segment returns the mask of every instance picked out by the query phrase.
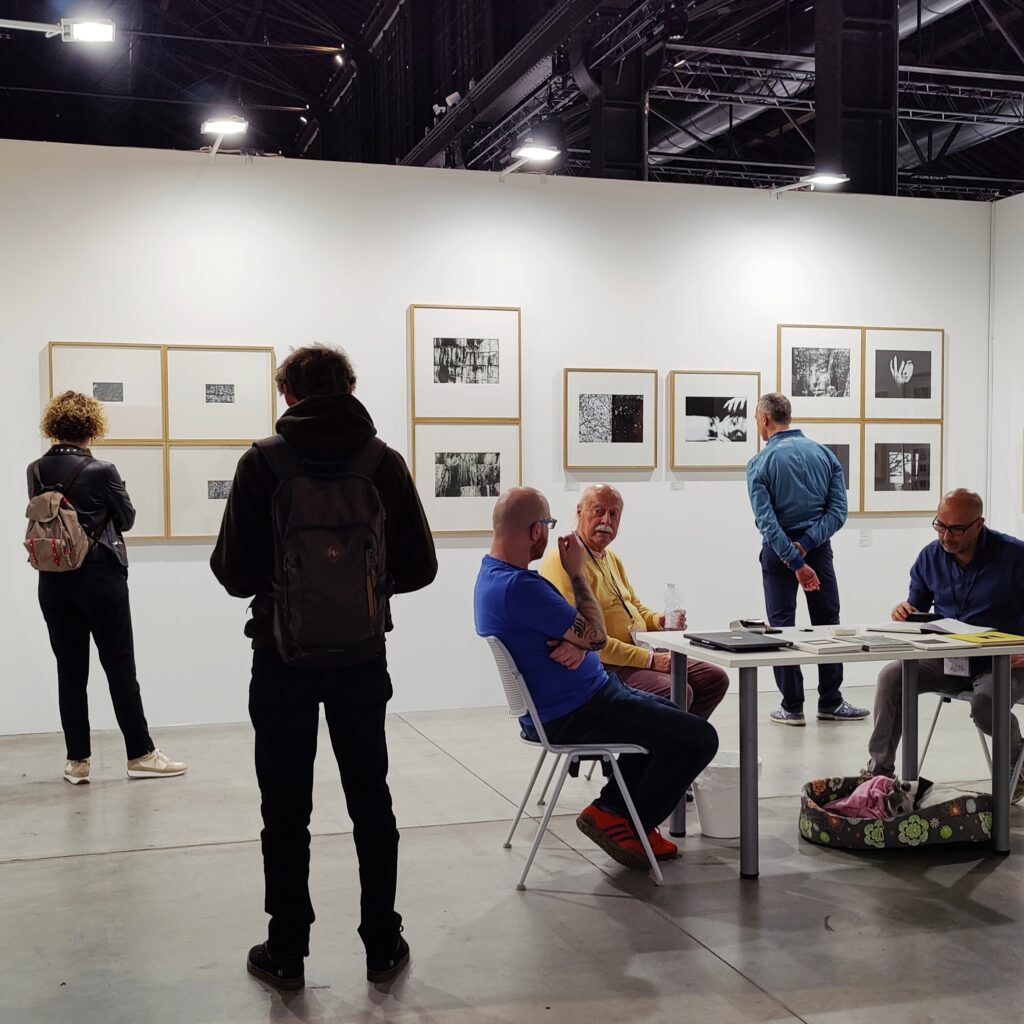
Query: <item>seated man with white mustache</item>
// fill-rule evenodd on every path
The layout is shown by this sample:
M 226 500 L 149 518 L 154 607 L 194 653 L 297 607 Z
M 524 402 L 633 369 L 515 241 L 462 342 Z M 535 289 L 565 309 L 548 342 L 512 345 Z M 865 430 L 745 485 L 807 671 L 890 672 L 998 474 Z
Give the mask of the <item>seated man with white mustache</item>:
M 598 653 L 602 663 L 629 687 L 671 698 L 671 656 L 669 652 L 648 649 L 634 644 L 634 632 L 665 629 L 665 616 L 646 607 L 636 595 L 619 558 L 609 547 L 617 536 L 624 504 L 621 494 L 610 485 L 592 485 L 585 490 L 577 507 L 577 535 L 587 550 L 586 579 L 601 607 L 606 625 L 607 643 Z M 689 657 L 687 669 L 687 711 L 706 720 L 724 697 L 729 685 L 727 673 L 719 667 Z M 539 566 L 539 573 L 557 588 L 568 601 L 573 601 L 572 585 L 560 561 L 557 549 L 551 548 Z M 685 613 L 679 628 L 686 628 Z

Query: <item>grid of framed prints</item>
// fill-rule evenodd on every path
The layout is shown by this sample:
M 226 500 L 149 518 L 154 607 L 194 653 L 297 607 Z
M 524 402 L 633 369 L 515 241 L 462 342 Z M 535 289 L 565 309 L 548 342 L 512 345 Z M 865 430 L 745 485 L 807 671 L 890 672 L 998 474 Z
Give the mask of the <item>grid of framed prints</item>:
M 563 465 L 567 471 L 616 470 L 651 470 L 657 466 L 658 374 L 657 370 L 620 369 L 566 368 L 563 373 Z
M 209 539 L 217 534 L 237 460 L 253 440 L 273 433 L 276 416 L 275 359 L 273 348 L 54 342 L 48 348 L 50 397 L 68 389 L 92 395 L 103 403 L 109 426 L 106 438 L 96 444 L 97 456 L 116 464 L 137 509 L 136 524 L 128 539 Z
M 942 492 L 944 394 L 944 331 L 939 329 L 798 325 L 778 325 L 778 390 L 791 396 L 795 421 L 807 435 L 829 446 L 839 456 L 847 483 L 850 513 L 866 515 L 933 514 Z
M 670 469 L 675 470 L 743 470 L 760 445 L 753 412 L 760 396 L 760 373 L 756 371 L 670 371 L 668 384 L 670 401 Z
M 491 515 L 496 498 L 504 489 L 521 484 L 521 310 L 517 307 L 414 305 L 409 306 L 410 384 L 410 415 L 413 476 L 434 535 L 483 535 L 491 533 Z

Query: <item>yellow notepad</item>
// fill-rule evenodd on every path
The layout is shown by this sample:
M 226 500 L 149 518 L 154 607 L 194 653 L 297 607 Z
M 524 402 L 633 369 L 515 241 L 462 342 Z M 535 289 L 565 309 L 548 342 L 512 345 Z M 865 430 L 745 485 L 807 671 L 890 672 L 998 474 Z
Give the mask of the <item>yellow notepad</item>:
M 948 638 L 978 645 L 1008 645 L 1024 643 L 1024 636 L 990 630 L 977 633 L 947 634 Z

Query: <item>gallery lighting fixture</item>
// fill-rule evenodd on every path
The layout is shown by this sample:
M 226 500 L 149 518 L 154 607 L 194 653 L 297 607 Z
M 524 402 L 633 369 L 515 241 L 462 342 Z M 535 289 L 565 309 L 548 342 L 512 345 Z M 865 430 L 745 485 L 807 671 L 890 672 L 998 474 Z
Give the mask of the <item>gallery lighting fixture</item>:
M 345 62 L 345 58 L 343 53 L 338 52 L 334 54 L 334 60 L 337 65 L 343 66 Z
M 503 176 L 516 170 L 528 163 L 547 164 L 556 159 L 564 150 L 564 141 L 561 123 L 556 119 L 544 118 L 529 127 L 528 131 L 518 142 L 511 152 L 513 162 L 503 171 Z
M 785 185 L 772 188 L 770 194 L 775 197 L 785 192 L 804 189 L 811 191 L 818 187 L 827 188 L 842 184 L 849 181 L 849 176 L 841 172 L 827 171 L 822 171 L 802 176 L 798 181 Z
M 201 130 L 203 134 L 226 135 L 237 135 L 244 134 L 248 128 L 248 121 L 240 115 L 232 115 L 227 117 L 214 117 L 203 122 Z
M 59 37 L 63 42 L 87 43 L 94 42 L 113 42 L 116 30 L 115 23 L 108 19 L 86 18 L 62 18 L 59 23 L 48 23 L 0 19 L 0 28 L 5 29 L 39 32 L 45 34 L 47 38 Z

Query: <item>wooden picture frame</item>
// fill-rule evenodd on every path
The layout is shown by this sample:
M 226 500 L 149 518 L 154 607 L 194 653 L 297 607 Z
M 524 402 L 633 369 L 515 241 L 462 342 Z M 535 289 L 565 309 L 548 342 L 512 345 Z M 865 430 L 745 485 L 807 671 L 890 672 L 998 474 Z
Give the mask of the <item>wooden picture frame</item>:
M 748 461 L 761 449 L 754 413 L 761 392 L 761 375 L 759 371 L 723 370 L 672 370 L 668 376 L 670 446 L 669 466 L 672 471 L 743 471 Z

